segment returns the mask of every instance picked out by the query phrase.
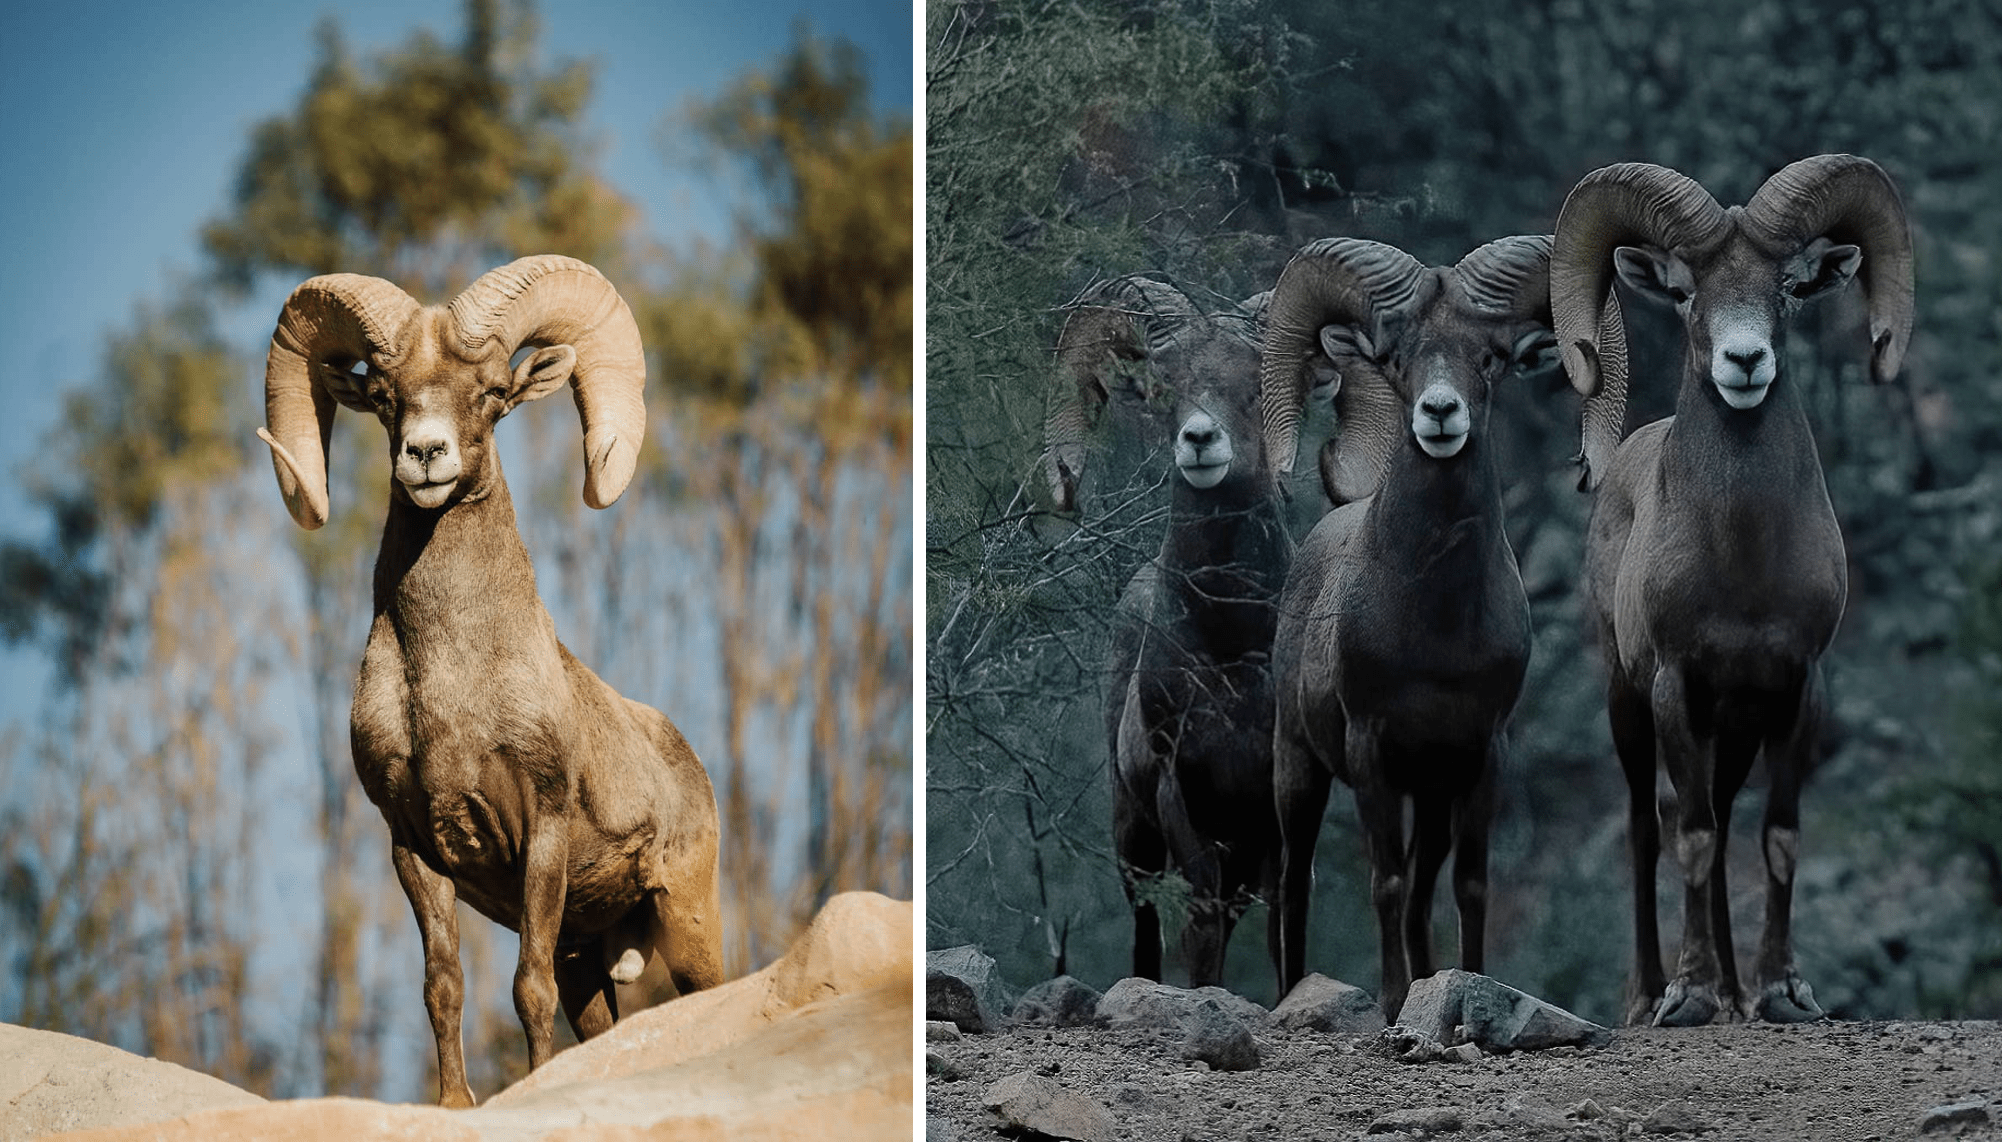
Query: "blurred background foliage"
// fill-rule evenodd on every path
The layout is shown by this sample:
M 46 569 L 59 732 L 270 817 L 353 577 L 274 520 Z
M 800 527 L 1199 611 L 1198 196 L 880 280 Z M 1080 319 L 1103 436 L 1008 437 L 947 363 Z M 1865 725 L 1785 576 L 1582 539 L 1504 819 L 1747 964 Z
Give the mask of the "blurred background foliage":
M 1864 153 L 1885 165 L 1904 193 L 1917 245 L 1917 327 L 1903 377 L 1881 389 L 1864 383 L 1861 302 L 1849 295 L 1800 316 L 1791 343 L 1851 560 L 1848 615 L 1826 663 L 1833 696 L 1821 766 L 1806 794 L 1794 940 L 1803 971 L 1831 1012 L 1857 1017 L 2002 1016 L 2002 547 L 2002 275 L 1995 242 L 2002 233 L 2002 7 L 1949 0 L 1794 6 L 1771 0 L 1540 0 L 1506 7 L 1461 0 L 1316 5 L 1278 0 L 1098 0 L 1020 5 L 937 0 L 927 3 L 927 943 L 980 943 L 1018 987 L 1065 970 L 1101 987 L 1131 970 L 1131 922 L 1109 842 L 1109 777 L 1101 714 L 1105 624 L 1121 584 L 1159 545 L 1167 463 L 1058 520 L 1033 476 L 1064 306 L 1095 279 L 1155 270 L 1216 307 L 1270 287 L 1291 251 L 1320 236 L 1386 240 L 1435 265 L 1507 233 L 1547 233 L 1575 180 L 1607 162 L 1643 159 L 1681 169 L 1730 205 L 1787 162 L 1824 151 Z M 1578 404 L 1560 376 L 1497 401 L 1510 531 L 1531 600 L 1536 642 L 1491 846 L 1490 972 L 1598 1020 L 1615 1020 L 1632 953 L 1624 787 L 1611 748 L 1596 657 L 1581 642 L 1576 582 L 1589 499 L 1575 490 Z M 1319 846 L 1309 968 L 1375 987 L 1374 927 L 1351 800 L 1336 792 Z M 1740 945 L 1755 941 L 1763 878 L 1752 836 L 1763 795 L 1740 797 L 1731 882 Z M 1227 982 L 1256 999 L 1274 1000 L 1261 906 L 1239 926 Z M 1638 372 L 1673 370 L 1681 352 L 1667 314 L 1629 306 Z M 1630 424 L 1667 414 L 1673 385 L 1640 381 Z M 1299 535 L 1323 506 L 1313 482 L 1293 485 Z M 1667 859 L 1659 872 L 1672 954 L 1677 873 Z M 1444 900 L 1435 917 L 1443 949 L 1457 946 Z
M 908 122 L 872 110 L 858 52 L 798 27 L 788 52 L 696 106 L 662 109 L 663 162 L 699 157 L 743 181 L 734 242 L 669 253 L 642 237 L 635 206 L 597 174 L 581 118 L 593 86 L 588 63 L 539 64 L 536 15 L 526 4 L 468 0 L 456 41 L 419 31 L 393 51 L 356 59 L 331 18 L 317 29 L 317 66 L 297 104 L 250 129 L 231 200 L 202 232 L 207 264 L 109 338 L 95 374 L 71 390 L 57 447 L 74 460 L 30 488 L 49 518 L 46 538 L 0 541 L 0 636 L 47 649 L 63 680 L 38 722 L 0 741 L 0 1018 L 114 1042 L 267 1093 L 428 1098 L 432 1050 L 420 1000 L 422 949 L 387 860 L 386 830 L 352 774 L 347 725 L 354 673 L 366 634 L 383 483 L 380 428 L 343 415 L 331 449 L 333 519 L 319 532 L 298 531 L 277 508 L 268 458 L 250 433 L 262 420 L 262 344 L 230 344 L 216 321 L 259 289 L 337 270 L 385 276 L 425 302 L 443 302 L 485 270 L 527 253 L 560 252 L 592 261 L 618 286 L 638 317 L 649 356 L 649 430 L 639 481 L 614 511 L 588 514 L 578 501 L 577 426 L 567 400 L 509 419 L 499 434 L 543 596 L 567 645 L 624 694 L 665 710 L 699 746 L 723 808 L 726 960 L 733 977 L 773 960 L 829 894 L 853 888 L 912 895 L 911 134 Z M 526 1048 L 510 1002 L 514 936 L 466 913 L 468 1067 L 486 1092 L 526 1070 Z M 256 994 L 255 962 L 288 954 L 302 967 L 283 997 Z M 276 1025 L 249 1017 L 260 1001 L 287 1009 Z M 659 997 L 659 983 L 644 977 L 624 1003 Z M 276 897 L 262 869 L 285 868 Z M 310 951 L 272 951 L 296 935 Z

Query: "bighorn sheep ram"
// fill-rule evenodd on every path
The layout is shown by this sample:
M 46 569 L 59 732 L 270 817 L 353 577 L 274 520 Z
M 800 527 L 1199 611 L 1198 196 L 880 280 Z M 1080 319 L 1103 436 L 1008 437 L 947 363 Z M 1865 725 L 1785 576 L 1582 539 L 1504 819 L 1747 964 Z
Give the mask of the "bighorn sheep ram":
M 1267 896 L 1277 868 L 1271 838 L 1269 659 L 1275 601 L 1292 545 L 1277 512 L 1257 435 L 1256 347 L 1241 310 L 1217 318 L 1202 314 L 1180 290 L 1149 279 L 1125 278 L 1100 287 L 1070 316 L 1059 342 L 1058 366 L 1085 390 L 1111 391 L 1121 362 L 1138 363 L 1137 374 L 1154 386 L 1155 439 L 1135 442 L 1173 456 L 1168 527 L 1157 557 L 1132 577 L 1117 608 L 1106 709 L 1113 779 L 1114 840 L 1135 918 L 1134 973 L 1160 979 L 1162 952 L 1157 908 L 1138 881 L 1173 869 L 1188 881 L 1192 896 L 1182 944 L 1192 986 L 1219 983 L 1230 933 L 1254 891 Z
M 1818 660 L 1831 642 L 1846 601 L 1845 552 L 1798 387 L 1784 366 L 1786 320 L 1804 300 L 1838 290 L 1860 272 L 1869 301 L 1872 375 L 1880 383 L 1896 376 L 1914 316 L 1911 241 L 1899 194 L 1881 167 L 1861 157 L 1826 154 L 1792 164 L 1770 177 L 1745 206 L 1725 209 L 1695 181 L 1658 165 L 1622 164 L 1592 172 L 1571 191 L 1558 220 L 1552 262 L 1552 301 L 1565 367 L 1586 405 L 1583 486 L 1598 488 L 1585 547 L 1585 593 L 1608 673 L 1608 706 L 1614 741 L 1629 787 L 1637 958 L 1627 1018 L 1665 1025 L 1703 1024 L 1722 1012 L 1786 1022 L 1822 1015 L 1792 959 L 1790 927 L 1802 783 L 1812 763 L 1824 696 Z M 1621 443 L 1626 391 L 1624 354 L 1604 355 L 1600 337 L 1614 274 L 1634 291 L 1674 304 L 1685 340 L 1675 415 L 1642 427 Z M 1755 970 L 1757 994 L 1746 1004 L 1735 967 L 1724 869 L 1730 806 L 1762 748 L 1771 775 L 1761 838 L 1767 873 L 1765 923 Z M 1660 827 L 1655 797 L 1657 754 L 1677 793 L 1676 851 L 1685 880 L 1684 939 L 1676 977 L 1664 979 L 1653 896 Z
M 446 306 L 422 307 L 388 280 L 346 273 L 310 278 L 289 296 L 271 343 L 266 367 L 267 432 L 280 489 L 296 523 L 312 530 L 328 518 L 326 454 L 336 403 L 375 415 L 389 432 L 389 511 L 374 575 L 374 616 L 351 707 L 351 742 L 357 774 L 389 825 L 393 863 L 420 925 L 425 951 L 425 999 L 437 1045 L 442 1104 L 471 1106 L 459 1034 L 463 998 L 454 896 L 522 936 L 513 993 L 535 1068 L 549 1059 L 557 1002 L 581 1039 L 603 1032 L 618 1018 L 614 982 L 630 982 L 652 947 L 682 994 L 721 982 L 716 805 L 707 774 L 679 731 L 659 712 L 620 696 L 563 648 L 540 598 L 493 441 L 495 422 L 518 405 L 572 383 L 585 434 L 585 502 L 603 508 L 619 496 L 632 475 L 644 430 L 644 364 L 637 326 L 623 300 L 594 267 L 565 257 L 523 258 L 484 275 Z
M 1276 697 L 1272 778 L 1282 853 L 1277 905 L 1281 994 L 1302 979 L 1314 849 L 1333 778 L 1352 786 L 1372 868 L 1371 893 L 1380 929 L 1382 1010 L 1395 1018 L 1412 978 L 1432 972 L 1430 906 L 1437 873 L 1453 847 L 1463 967 L 1482 969 L 1487 847 L 1495 776 L 1532 647 L 1528 606 L 1515 558 L 1503 528 L 1501 483 L 1487 427 L 1492 386 L 1528 370 L 1553 367 L 1545 236 L 1517 236 L 1488 243 L 1449 268 L 1428 268 L 1396 248 L 1357 239 L 1328 239 L 1306 246 L 1286 267 L 1272 295 L 1261 367 L 1265 453 L 1281 473 L 1293 466 L 1302 401 L 1315 374 L 1339 368 L 1339 434 L 1323 468 L 1336 509 L 1323 516 L 1301 545 L 1282 593 L 1273 656 Z M 1413 804 L 1413 845 L 1404 842 L 1404 804 Z

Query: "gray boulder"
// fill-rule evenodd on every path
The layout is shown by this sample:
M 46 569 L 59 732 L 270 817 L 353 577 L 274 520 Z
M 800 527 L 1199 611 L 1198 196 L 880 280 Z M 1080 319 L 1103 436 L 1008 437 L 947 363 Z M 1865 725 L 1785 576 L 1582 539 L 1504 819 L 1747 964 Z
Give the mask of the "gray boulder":
M 1237 1018 L 1227 1012 L 1213 999 L 1204 999 L 1184 1021 L 1184 1032 L 1180 1047 L 1181 1056 L 1185 1059 L 1205 1062 L 1214 1070 L 1241 1071 L 1256 1069 L 1261 1062 L 1259 1050 L 1249 1028 Z
M 974 946 L 967 945 L 953 948 L 931 951 L 926 954 L 926 1020 L 949 1020 L 964 1031 L 980 1033 L 1001 1027 L 1009 1007 L 1004 988 L 994 970 L 994 961 Z
M 1015 1004 L 1011 1017 L 1018 1023 L 1062 1027 L 1093 1025 L 1097 1020 L 1097 1007 L 1102 997 L 1101 993 L 1073 977 L 1062 975 L 1031 987 Z
M 1384 1029 L 1386 1022 L 1376 1001 L 1364 990 L 1314 972 L 1302 979 L 1271 1013 L 1271 1025 L 1288 1031 L 1311 1030 L 1342 1034 L 1373 1035 Z
M 1932 1133 L 1953 1130 L 1957 1132 L 1970 1127 L 1988 1127 L 1992 1121 L 1985 1102 L 1978 1099 L 1964 1102 L 1933 1107 L 1920 1118 L 1919 1133 Z
M 1097 1003 L 1096 1014 L 1115 1030 L 1139 1029 L 1181 1035 L 1198 1007 L 1206 1001 L 1210 1001 L 1248 1027 L 1265 1027 L 1270 1015 L 1262 1006 L 1217 986 L 1191 990 L 1178 988 L 1139 978 L 1127 978 L 1116 982 Z
M 1007 1127 L 1078 1142 L 1112 1142 L 1117 1125 L 1109 1110 L 1092 1099 L 1068 1090 L 1042 1075 L 1025 1071 L 1005 1077 L 987 1088 L 982 1103 Z
M 1399 1021 L 1443 1043 L 1473 1042 L 1490 1051 L 1531 1051 L 1563 1046 L 1600 1046 L 1610 1041 L 1613 1032 L 1488 977 L 1451 968 L 1411 984 Z

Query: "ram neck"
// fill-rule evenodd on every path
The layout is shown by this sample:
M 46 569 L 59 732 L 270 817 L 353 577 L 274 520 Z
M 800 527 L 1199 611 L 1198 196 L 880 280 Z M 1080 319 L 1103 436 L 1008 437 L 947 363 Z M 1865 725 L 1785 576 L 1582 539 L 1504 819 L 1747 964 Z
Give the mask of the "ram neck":
M 1198 492 L 1177 479 L 1171 502 L 1171 517 L 1161 556 L 1168 586 L 1182 595 L 1186 612 L 1192 615 L 1214 651 L 1226 656 L 1269 652 L 1275 616 L 1274 605 L 1290 561 L 1291 544 L 1271 500 L 1253 490 L 1260 481 L 1246 480 L 1226 488 Z
M 1361 558 L 1344 580 L 1331 612 L 1354 619 L 1325 625 L 1328 655 L 1339 661 L 1344 706 L 1405 742 L 1453 743 L 1455 748 L 1483 749 L 1515 706 L 1530 653 L 1529 613 L 1517 567 L 1503 527 L 1500 483 L 1493 458 L 1477 434 L 1461 454 L 1446 462 L 1433 461 L 1410 442 L 1398 456 L 1368 508 L 1355 540 Z
M 1691 528 L 1713 553 L 1740 551 L 1749 537 L 1763 538 L 1773 544 L 1797 543 L 1834 521 L 1819 458 L 1798 386 L 1783 373 L 1761 404 L 1749 410 L 1730 410 L 1705 377 L 1686 373 L 1674 418 L 1664 441 L 1660 472 L 1661 488 L 1673 490 L 1665 501 L 1688 505 L 1703 517 L 1704 526 Z
M 1455 457 L 1442 462 L 1426 456 L 1408 437 L 1399 449 L 1370 508 L 1367 530 L 1369 546 L 1376 563 L 1397 569 L 1400 580 L 1415 591 L 1434 598 L 1477 598 L 1493 563 L 1509 551 L 1502 523 L 1501 489 L 1493 454 L 1479 433 Z
M 377 616 L 387 616 L 406 649 L 425 647 L 476 650 L 510 646 L 528 635 L 521 618 L 543 615 L 527 550 L 521 540 L 508 489 L 496 466 L 486 496 L 435 510 L 421 509 L 392 494 L 374 579 L 374 605 Z

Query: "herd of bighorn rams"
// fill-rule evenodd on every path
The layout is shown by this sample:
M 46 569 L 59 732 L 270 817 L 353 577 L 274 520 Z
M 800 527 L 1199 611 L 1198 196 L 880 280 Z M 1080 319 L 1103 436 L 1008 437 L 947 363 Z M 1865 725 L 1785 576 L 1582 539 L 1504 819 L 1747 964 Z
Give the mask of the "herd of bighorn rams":
M 1886 172 L 1863 157 L 1821 154 L 1778 170 L 1744 206 L 1723 207 L 1695 181 L 1664 167 L 1630 162 L 1591 172 L 1569 192 L 1552 235 L 1503 237 L 1438 268 L 1381 243 L 1334 237 L 1301 248 L 1269 292 L 1207 313 L 1184 289 L 1148 274 L 1102 283 L 1078 298 L 1060 336 L 1040 475 L 1059 510 L 1091 513 L 1089 444 L 1107 458 L 1100 487 L 1137 475 L 1170 483 L 1166 540 L 1118 600 L 1106 697 L 1115 845 L 1134 915 L 1134 974 L 1161 976 L 1158 877 L 1173 872 L 1188 884 L 1183 954 L 1192 986 L 1219 983 L 1232 926 L 1254 898 L 1270 904 L 1269 951 L 1282 996 L 1306 974 L 1313 854 L 1333 781 L 1353 790 L 1380 937 L 1382 1009 L 1395 1019 L 1412 981 L 1434 971 L 1430 916 L 1435 882 L 1450 853 L 1463 968 L 1481 971 L 1496 780 L 1531 657 L 1531 614 L 1504 524 L 1504 486 L 1488 431 L 1491 404 L 1560 365 L 1582 399 L 1581 489 L 1593 495 L 1579 579 L 1614 741 L 1629 789 L 1635 957 L 1626 1019 L 1676 1027 L 1740 1017 L 1794 1023 L 1823 1015 L 1794 961 L 1790 928 L 1802 782 L 1814 760 L 1824 701 L 1821 664 L 1846 603 L 1846 558 L 1797 379 L 1786 371 L 1785 328 L 1799 304 L 1860 278 L 1867 297 L 1870 375 L 1880 383 L 1898 374 L 1913 320 L 1912 244 L 1902 202 Z M 1764 929 L 1750 975 L 1741 979 L 1732 949 L 1725 855 L 1731 805 L 1760 755 L 1770 775 L 1760 842 L 1766 873 Z M 1641 380 L 1676 387 L 1675 414 L 1625 433 L 1629 365 L 1616 279 L 1632 297 L 1666 302 L 1680 320 L 1681 376 Z M 1326 511 L 1298 542 L 1283 522 L 1309 395 L 1332 391 L 1337 427 L 1317 457 Z M 1673 974 L 1662 966 L 1654 893 L 1661 834 L 1657 765 L 1675 788 L 1673 838 L 1685 892 L 1683 940 Z

